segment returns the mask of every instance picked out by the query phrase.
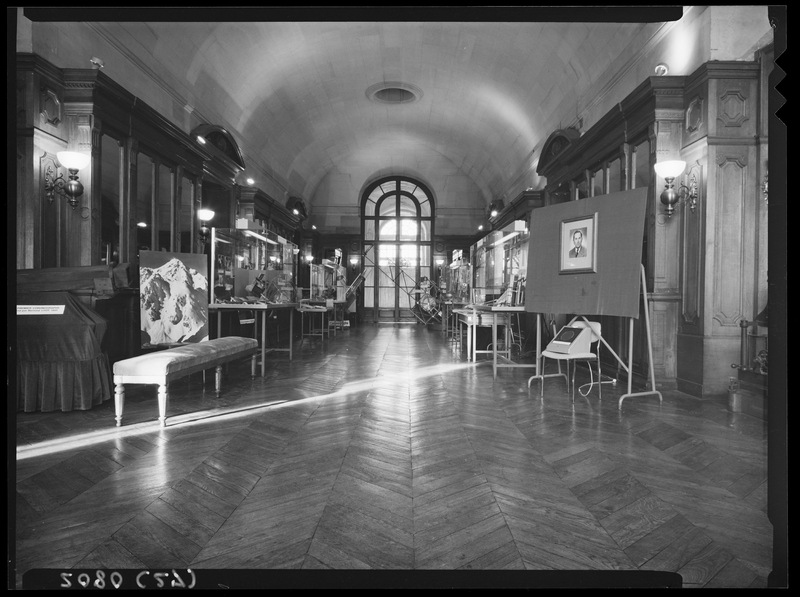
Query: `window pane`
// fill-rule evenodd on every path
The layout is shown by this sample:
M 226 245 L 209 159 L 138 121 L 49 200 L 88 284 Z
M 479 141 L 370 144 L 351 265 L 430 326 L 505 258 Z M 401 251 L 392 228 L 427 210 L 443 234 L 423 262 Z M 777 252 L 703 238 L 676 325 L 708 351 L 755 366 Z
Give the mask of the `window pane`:
M 118 141 L 104 134 L 101 143 L 102 174 L 101 193 L 101 246 L 100 263 L 114 265 L 120 262 L 120 223 L 121 203 L 120 180 L 121 148 Z
M 420 215 L 424 217 L 430 217 L 431 215 L 431 205 L 429 201 L 424 201 L 426 202 L 420 202 Z
M 413 244 L 406 244 L 404 245 L 400 245 L 400 263 L 403 268 L 415 268 L 418 264 L 418 258 L 417 245 Z M 412 277 L 416 277 L 416 270 L 412 271 L 405 272 Z
M 192 181 L 183 176 L 180 191 L 181 195 L 179 209 L 179 252 L 189 253 L 193 252 L 192 247 L 192 217 L 193 211 L 192 207 L 193 199 L 193 185 Z
M 409 181 L 401 180 L 399 186 L 401 191 L 407 192 L 413 195 L 418 188 L 418 186 L 414 183 Z
M 419 245 L 420 264 L 427 268 L 430 266 L 431 260 L 431 247 L 428 245 Z
M 417 217 L 418 213 L 417 205 L 414 201 L 407 197 L 400 197 L 399 201 L 400 203 L 400 215 L 407 217 Z
M 363 270 L 364 274 L 364 286 L 369 287 L 374 285 L 374 265 L 375 251 L 373 246 L 366 246 L 364 252 L 364 264 L 365 266 Z
M 392 245 L 384 244 L 378 246 L 379 256 L 378 265 L 383 268 L 392 266 L 396 263 L 397 249 L 397 245 Z M 381 278 L 381 286 L 384 282 Z
M 603 179 L 603 173 L 602 169 L 597 169 L 592 175 L 592 191 L 591 196 L 598 196 L 604 194 Z
M 371 198 L 366 202 L 365 207 L 364 215 L 369 216 L 375 216 L 375 200 Z M 373 191 L 373 196 L 375 193 Z
M 396 240 L 397 232 L 397 225 L 396 220 L 388 220 L 380 223 L 380 229 L 379 240 Z
M 396 216 L 397 202 L 395 196 L 389 196 L 382 200 L 378 208 L 379 210 L 379 215 L 384 216 Z
M 633 174 L 633 188 L 638 188 L 647 187 L 651 179 L 650 170 L 650 146 L 649 139 L 635 146 L 633 150 L 632 158 L 633 162 L 632 166 Z
M 420 223 L 420 235 L 419 239 L 422 241 L 429 241 L 431 240 L 430 236 L 431 220 L 421 220 Z
M 151 250 L 153 246 L 153 193 L 154 165 L 152 159 L 141 153 L 137 157 L 137 194 L 134 208 L 134 216 L 137 226 L 137 250 Z
M 365 228 L 364 239 L 368 241 L 376 240 L 375 235 L 375 220 L 365 220 L 364 225 L 365 223 Z
M 172 185 L 172 173 L 168 167 L 161 165 L 159 171 L 157 202 L 158 247 L 159 251 L 173 251 L 172 236 L 172 220 L 173 208 Z
M 621 191 L 623 190 L 621 185 L 622 181 L 621 174 L 621 160 L 618 158 L 609 163 L 608 174 L 609 179 L 608 188 L 609 193 Z
M 586 181 L 584 177 L 582 177 L 575 181 L 576 195 L 575 199 L 580 200 L 588 197 L 588 189 Z
M 418 228 L 416 223 L 414 220 L 406 219 L 401 219 L 400 222 L 400 233 L 399 240 L 417 240 L 417 236 Z

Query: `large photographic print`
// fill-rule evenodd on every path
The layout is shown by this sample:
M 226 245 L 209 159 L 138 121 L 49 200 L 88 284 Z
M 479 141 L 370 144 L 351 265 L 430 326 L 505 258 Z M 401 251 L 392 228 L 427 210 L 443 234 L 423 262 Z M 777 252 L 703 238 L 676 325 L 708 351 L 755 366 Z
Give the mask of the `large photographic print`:
M 153 251 L 140 251 L 140 289 L 141 333 L 143 346 L 161 345 L 204 341 L 209 338 L 208 319 L 208 273 L 207 256 L 203 254 L 174 253 Z
M 586 273 L 596 273 L 597 255 L 597 213 L 589 216 L 568 219 L 561 222 L 560 237 L 560 265 L 559 274 Z

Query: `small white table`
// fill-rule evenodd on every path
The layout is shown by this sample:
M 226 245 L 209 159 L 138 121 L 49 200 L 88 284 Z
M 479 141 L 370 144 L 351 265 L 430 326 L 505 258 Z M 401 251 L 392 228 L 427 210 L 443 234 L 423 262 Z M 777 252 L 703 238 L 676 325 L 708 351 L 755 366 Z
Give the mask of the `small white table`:
M 487 305 L 472 304 L 463 309 L 456 310 L 460 315 L 462 322 L 468 319 L 468 350 L 472 348 L 472 360 L 474 361 L 477 354 L 492 354 L 493 366 L 493 375 L 496 379 L 498 368 L 534 368 L 538 370 L 538 363 L 522 363 L 514 362 L 511 358 L 510 335 L 511 318 L 514 314 L 525 312 L 525 306 Z M 492 327 L 492 337 L 491 350 L 478 350 L 474 347 L 475 341 L 475 327 Z M 504 328 L 504 336 L 503 349 L 499 349 L 498 334 L 498 328 L 501 324 Z

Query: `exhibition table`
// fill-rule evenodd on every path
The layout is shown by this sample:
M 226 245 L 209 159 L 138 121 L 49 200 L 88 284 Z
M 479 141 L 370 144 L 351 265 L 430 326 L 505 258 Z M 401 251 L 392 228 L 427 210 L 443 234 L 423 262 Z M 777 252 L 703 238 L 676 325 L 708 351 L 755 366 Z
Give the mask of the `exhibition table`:
M 538 368 L 536 363 L 518 363 L 511 360 L 510 331 L 512 315 L 526 311 L 524 306 L 485 305 L 471 304 L 463 308 L 452 310 L 458 317 L 459 326 L 464 325 L 467 329 L 467 359 L 475 362 L 478 354 L 492 354 L 493 375 L 496 379 L 498 368 L 513 367 Z M 477 336 L 476 331 L 478 327 L 491 327 L 491 349 L 479 350 L 476 345 Z M 498 335 L 498 326 L 504 327 L 503 349 L 499 348 Z
M 330 321 L 326 325 L 326 317 L 330 318 L 329 311 L 335 318 L 335 307 L 329 307 L 324 304 L 318 304 L 302 303 L 297 307 L 297 311 L 301 313 L 301 335 L 303 339 L 308 336 L 310 337 L 317 336 L 323 339 L 327 336 L 330 337 Z M 320 325 L 317 329 L 314 326 L 315 317 L 320 317 Z M 309 325 L 307 330 L 305 325 L 306 315 L 309 319 Z
M 209 305 L 209 312 L 217 312 L 217 338 L 222 335 L 222 313 L 227 312 L 254 311 L 257 319 L 261 319 L 261 374 L 264 378 L 266 364 L 265 357 L 268 352 L 288 352 L 289 360 L 292 360 L 293 346 L 293 310 L 299 305 L 296 303 L 214 303 Z M 289 311 L 289 348 L 267 347 L 267 328 L 266 323 L 269 316 L 273 311 Z M 258 321 L 256 321 L 256 329 L 258 329 Z

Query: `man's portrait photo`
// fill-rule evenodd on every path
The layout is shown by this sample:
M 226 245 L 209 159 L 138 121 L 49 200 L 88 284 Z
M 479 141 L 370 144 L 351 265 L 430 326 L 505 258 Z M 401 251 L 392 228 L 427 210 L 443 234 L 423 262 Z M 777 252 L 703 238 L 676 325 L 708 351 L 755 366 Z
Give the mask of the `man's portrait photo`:
M 573 245 L 569 252 L 569 257 L 570 259 L 587 257 L 587 250 L 585 245 L 583 244 L 585 236 L 585 228 L 578 228 L 573 230 L 571 237 Z

